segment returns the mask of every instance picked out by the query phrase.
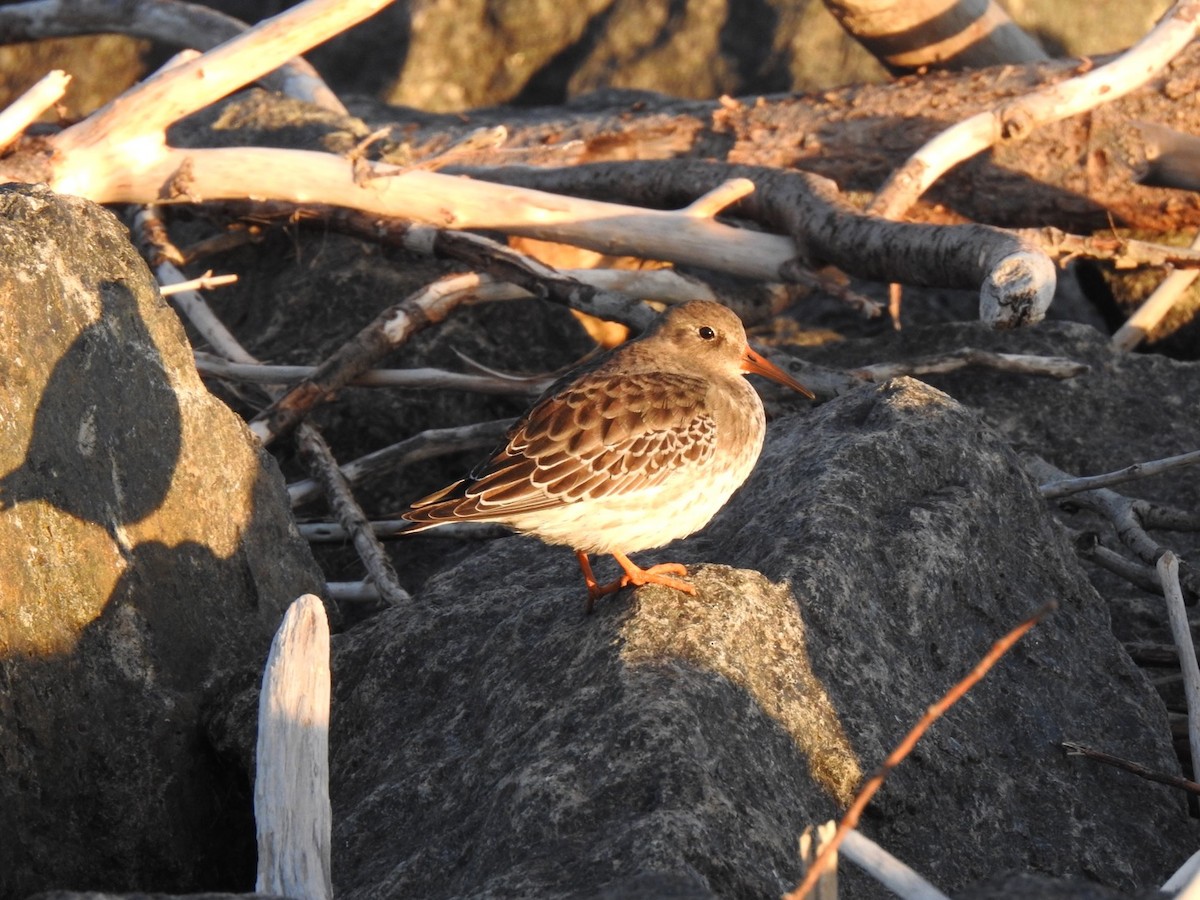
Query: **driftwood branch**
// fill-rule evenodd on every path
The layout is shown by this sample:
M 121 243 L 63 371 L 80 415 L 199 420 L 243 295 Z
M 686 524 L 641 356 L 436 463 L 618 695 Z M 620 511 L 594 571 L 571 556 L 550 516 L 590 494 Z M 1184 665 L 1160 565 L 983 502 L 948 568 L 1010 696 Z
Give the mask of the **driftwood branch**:
M 1200 0 L 1180 0 L 1145 38 L 1115 60 L 1062 83 L 1040 89 L 959 122 L 920 148 L 883 186 L 870 206 L 872 212 L 892 218 L 901 217 L 932 184 L 953 166 L 1002 141 L 1019 141 L 1041 124 L 1075 116 L 1131 92 L 1159 72 L 1196 36 L 1200 23 Z
M 473 275 L 456 275 L 443 278 L 414 293 L 380 313 L 374 320 L 318 367 L 314 374 L 284 394 L 250 422 L 250 429 L 264 445 L 293 430 L 317 406 L 332 399 L 339 390 L 377 364 L 383 357 L 402 344 L 413 334 L 444 319 L 460 304 L 472 298 L 479 279 Z
M 70 81 L 70 75 L 60 70 L 53 70 L 42 78 L 0 113 L 0 150 L 7 148 L 24 130 L 46 110 L 60 100 L 65 93 Z
M 1064 379 L 1075 377 L 1088 371 L 1088 365 L 1067 358 L 1001 353 L 965 348 L 949 353 L 892 362 L 873 364 L 850 370 L 848 374 L 870 381 L 878 382 L 903 375 L 917 376 L 925 374 L 944 373 L 967 367 L 977 367 L 1012 373 Z
M 1178 302 L 1200 274 L 1197 269 L 1183 269 L 1171 272 L 1118 330 L 1111 339 L 1112 346 L 1117 350 L 1128 351 L 1139 345 L 1158 325 Z M 1189 249 L 1200 250 L 1200 233 L 1191 242 Z
M 274 638 L 264 672 L 260 697 L 254 799 L 258 852 L 256 891 L 304 900 L 331 900 L 331 875 L 332 818 L 329 798 L 328 737 L 331 688 L 329 629 L 323 605 L 318 597 L 306 594 L 291 604 Z
M 82 122 L 48 139 L 35 176 L 55 189 L 106 203 L 196 202 L 250 197 L 340 206 L 457 230 L 492 228 L 509 233 L 702 266 L 763 279 L 788 278 L 789 261 L 800 251 L 883 280 L 980 288 L 982 318 L 1001 327 L 1039 320 L 1053 293 L 1054 269 L 1042 252 L 1007 233 L 977 226 L 902 228 L 865 217 L 840 201 L 832 183 L 782 172 L 713 173 L 700 184 L 673 176 L 685 192 L 680 212 L 641 209 L 456 178 L 421 169 L 342 159 L 323 153 L 256 148 L 183 150 L 167 145 L 164 132 L 169 124 L 268 72 L 309 47 L 376 11 L 384 0 L 343 4 L 328 0 L 310 0 L 194 58 L 155 75 Z M 710 213 L 749 186 L 722 189 L 696 204 L 696 197 L 718 190 L 725 179 L 751 177 L 757 190 L 738 207 L 761 210 L 793 239 L 735 228 L 714 222 Z M 28 180 L 34 167 L 27 158 L 4 166 L 0 176 Z M 799 210 L 796 202 L 812 194 Z
M 951 900 L 947 896 L 908 866 L 857 830 L 846 832 L 840 848 L 842 855 L 853 862 L 903 900 Z

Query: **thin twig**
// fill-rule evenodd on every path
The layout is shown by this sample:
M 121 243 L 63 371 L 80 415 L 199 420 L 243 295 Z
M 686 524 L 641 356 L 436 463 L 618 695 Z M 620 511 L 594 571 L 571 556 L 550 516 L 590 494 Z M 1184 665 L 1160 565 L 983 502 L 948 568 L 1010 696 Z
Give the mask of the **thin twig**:
M 1014 644 L 1057 606 L 1056 601 L 1050 601 L 996 642 L 974 668 L 937 702 L 929 707 L 918 722 L 863 786 L 855 800 L 839 824 L 837 833 L 822 851 L 816 862 L 809 870 L 803 882 L 793 891 L 783 896 L 785 900 L 805 900 L 814 884 L 827 866 L 829 858 L 836 853 L 846 834 L 855 827 L 863 811 L 890 773 L 911 751 L 924 732 L 977 683 Z
M 266 445 L 292 430 L 318 406 L 333 398 L 338 390 L 374 366 L 378 361 L 408 340 L 413 334 L 445 319 L 455 308 L 473 297 L 479 285 L 478 276 L 469 273 L 444 277 L 417 291 L 385 310 L 323 362 L 311 376 L 292 388 L 250 422 L 250 430 Z
M 1185 790 L 1194 794 L 1200 794 L 1200 784 L 1176 775 L 1159 772 L 1148 768 L 1140 764 L 1070 741 L 1064 741 L 1060 743 L 1068 755 L 1082 756 L 1132 773 L 1142 778 Z
M 513 534 L 506 526 L 473 522 L 461 522 L 442 525 L 436 531 L 436 537 L 466 540 L 484 540 Z M 310 543 L 343 543 L 352 536 L 339 523 L 325 522 L 305 522 L 296 524 L 301 537 Z M 413 522 L 401 519 L 372 520 L 369 524 L 374 534 L 381 539 L 392 538 L 412 529 Z
M 1109 233 L 1090 235 L 1075 235 L 1050 226 L 1033 229 L 1013 229 L 1016 233 L 1036 244 L 1062 264 L 1079 257 L 1110 262 L 1117 269 L 1171 266 L 1180 269 L 1200 269 L 1200 250 L 1126 238 Z
M 1146 530 L 1146 517 L 1154 506 L 1143 500 L 1130 498 L 1106 488 L 1094 488 L 1073 493 L 1067 502 L 1087 508 L 1105 517 L 1113 526 L 1119 540 L 1144 562 L 1151 565 L 1157 564 L 1159 557 L 1169 549 L 1158 543 Z M 1040 457 L 1028 456 L 1025 461 L 1032 475 L 1042 483 L 1065 480 L 1072 477 Z M 1196 588 L 1189 575 L 1187 579 L 1189 592 L 1196 593 Z

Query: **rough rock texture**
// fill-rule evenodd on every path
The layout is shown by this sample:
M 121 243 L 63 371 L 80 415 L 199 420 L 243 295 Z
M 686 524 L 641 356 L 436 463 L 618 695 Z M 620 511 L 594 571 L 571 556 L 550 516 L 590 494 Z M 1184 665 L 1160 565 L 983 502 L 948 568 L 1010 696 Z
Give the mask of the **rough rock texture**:
M 261 666 L 282 610 L 297 595 L 320 588 L 322 579 L 293 527 L 278 471 L 237 419 L 201 386 L 182 330 L 114 216 L 88 203 L 35 188 L 0 188 L 0 612 L 0 898 L 53 887 L 168 890 L 246 888 L 252 884 L 254 851 L 246 775 L 223 765 L 204 741 L 198 716 L 207 680 L 227 670 Z
M 1060 537 L 1016 456 L 976 415 L 921 382 L 901 379 L 774 422 L 756 475 L 702 534 L 654 555 L 696 565 L 697 598 L 653 587 L 605 601 L 591 619 L 581 616 L 583 592 L 571 554 L 520 537 L 495 542 L 426 582 L 413 609 L 385 613 L 335 641 L 332 753 L 336 889 L 341 897 L 775 896 L 799 880 L 794 841 L 804 826 L 838 814 L 838 798 L 856 771 L 871 771 L 931 703 L 964 674 L 999 636 L 1049 599 L 1061 607 L 930 733 L 887 784 L 864 819 L 863 830 L 949 892 L 998 872 L 1028 869 L 1084 878 L 1123 890 L 1158 883 L 1193 849 L 1185 802 L 1170 790 L 1063 756 L 1064 738 L 1120 750 L 1156 768 L 1177 771 L 1161 703 L 1110 633 L 1108 613 Z M 846 897 L 883 897 L 884 890 L 849 868 L 842 878 Z

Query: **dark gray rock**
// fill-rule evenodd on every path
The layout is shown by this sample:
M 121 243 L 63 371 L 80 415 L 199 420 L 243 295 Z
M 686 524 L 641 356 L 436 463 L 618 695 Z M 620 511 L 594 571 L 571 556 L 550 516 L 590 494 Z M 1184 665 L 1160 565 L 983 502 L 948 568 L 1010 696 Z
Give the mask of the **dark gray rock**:
M 922 377 L 978 412 L 1020 452 L 1039 455 L 1072 475 L 1091 475 L 1119 469 L 1132 463 L 1177 455 L 1200 448 L 1200 418 L 1192 413 L 1200 390 L 1200 363 L 1173 360 L 1154 354 L 1113 352 L 1107 335 L 1096 329 L 1066 322 L 1046 322 L 1032 328 L 999 332 L 971 323 L 908 329 L 883 339 L 849 341 L 804 352 L 807 360 L 841 368 L 938 354 L 964 347 L 1007 353 L 1061 356 L 1088 364 L 1089 371 L 1075 378 L 1060 380 L 971 368 Z M 1088 563 L 1089 576 L 1112 608 L 1114 629 L 1122 639 L 1172 642 L 1161 597 L 1145 593 Z M 1113 487 L 1125 495 L 1191 510 L 1200 509 L 1200 484 L 1195 468 L 1185 468 Z M 1060 516 L 1071 527 L 1097 533 L 1105 545 L 1131 556 L 1115 538 L 1110 524 L 1089 512 Z M 1155 534 L 1193 568 L 1200 567 L 1200 555 L 1194 535 Z
M 336 889 L 341 897 L 772 896 L 800 880 L 795 841 L 804 826 L 836 816 L 857 773 L 871 771 L 934 701 L 969 670 L 997 638 L 1050 599 L 1060 607 L 925 737 L 869 808 L 862 830 L 951 893 L 994 872 L 1027 869 L 1091 878 L 1119 890 L 1159 884 L 1194 845 L 1184 801 L 1170 790 L 1064 756 L 1058 742 L 1067 739 L 1123 750 L 1155 768 L 1177 771 L 1161 703 L 1110 633 L 1108 616 L 1010 448 L 979 417 L 923 383 L 901 379 L 774 422 L 758 471 L 704 533 L 649 557 L 693 563 L 697 598 L 654 586 L 602 602 L 593 618 L 581 615 L 584 591 L 571 553 L 522 538 L 500 540 L 429 580 L 412 609 L 388 612 L 335 640 L 332 775 Z M 843 891 L 854 898 L 884 897 L 884 889 L 844 866 Z
M 0 510 L 0 897 L 22 897 L 33 891 L 64 886 L 125 890 L 239 889 L 253 883 L 254 843 L 246 771 L 223 764 L 204 737 L 200 715 L 206 682 L 225 672 L 261 666 L 282 611 L 298 594 L 319 589 L 323 579 L 293 527 L 279 471 L 237 418 L 206 391 L 196 374 L 182 329 L 113 215 L 91 204 L 35 187 L 0 188 L 0 480 L 5 504 Z

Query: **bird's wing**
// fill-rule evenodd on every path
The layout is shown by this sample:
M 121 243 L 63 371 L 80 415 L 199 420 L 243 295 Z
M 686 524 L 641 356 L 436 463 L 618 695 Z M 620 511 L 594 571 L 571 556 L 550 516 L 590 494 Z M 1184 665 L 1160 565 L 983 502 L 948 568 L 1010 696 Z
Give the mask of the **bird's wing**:
M 688 375 L 652 372 L 608 377 L 594 374 L 540 401 L 510 433 L 506 445 L 462 481 L 414 503 L 403 518 L 429 523 L 468 519 L 498 519 L 580 501 L 599 491 L 611 497 L 656 485 L 675 469 L 707 460 L 715 450 L 716 425 L 705 400 L 706 382 Z

